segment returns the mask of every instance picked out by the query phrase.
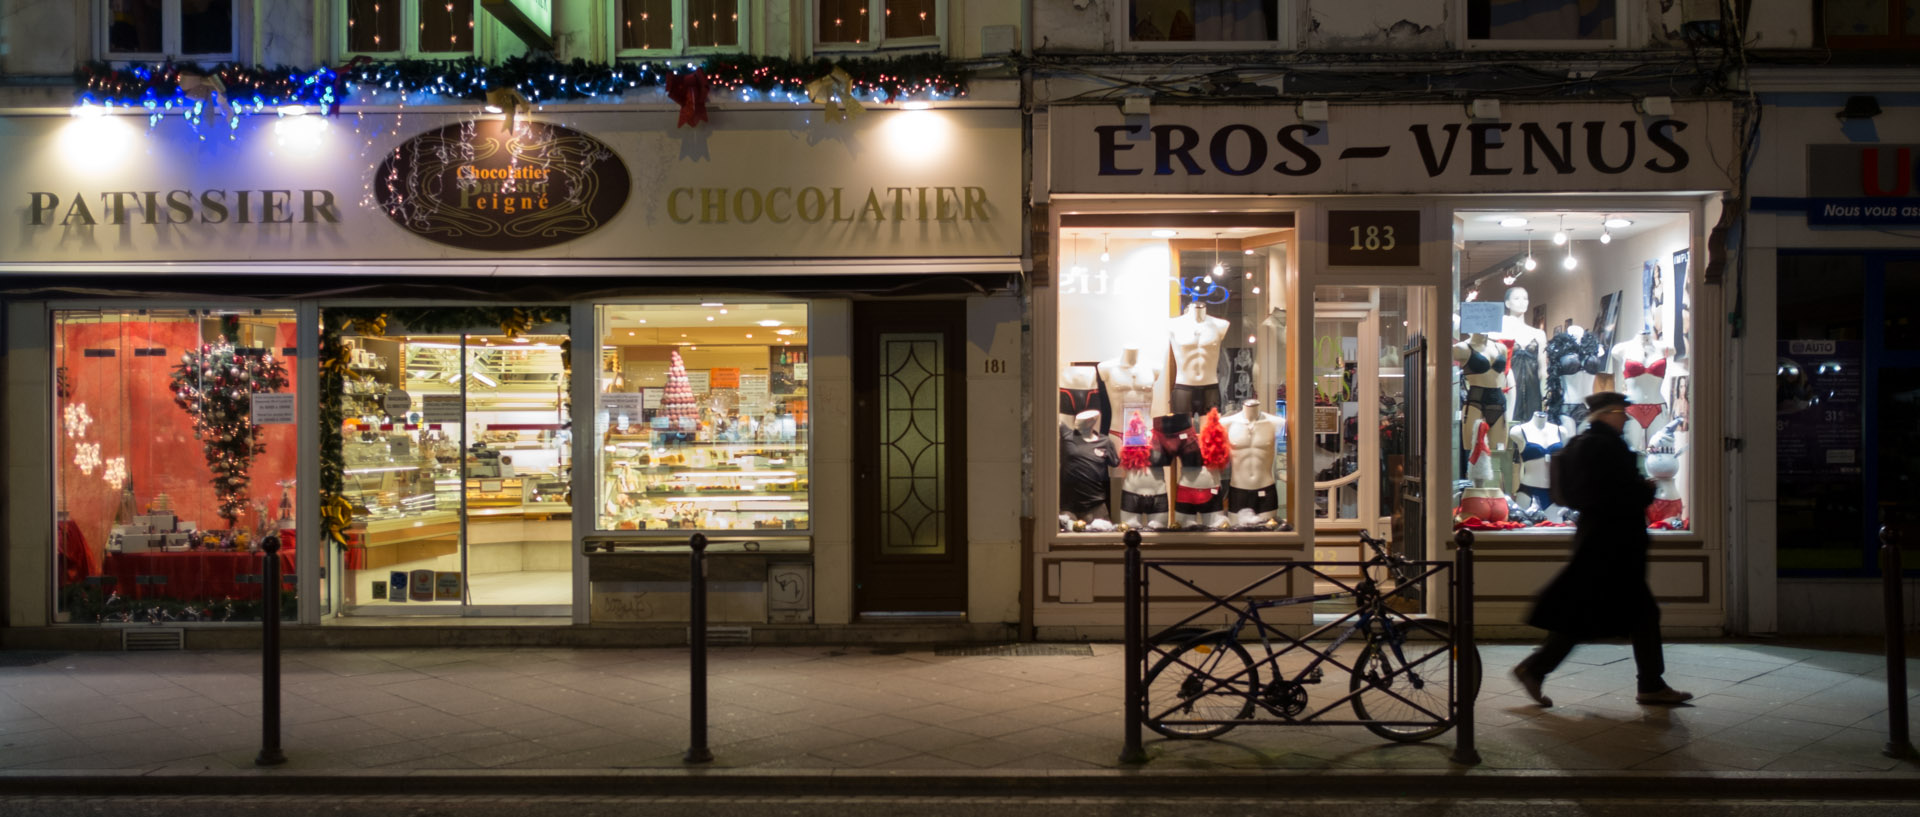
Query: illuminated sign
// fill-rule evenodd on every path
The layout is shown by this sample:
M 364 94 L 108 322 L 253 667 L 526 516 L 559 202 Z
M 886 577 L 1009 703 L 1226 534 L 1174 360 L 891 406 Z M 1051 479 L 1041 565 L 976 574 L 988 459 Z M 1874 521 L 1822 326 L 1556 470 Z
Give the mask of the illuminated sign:
M 612 219 L 627 201 L 631 183 L 626 165 L 608 146 L 586 134 L 546 123 L 521 121 L 509 135 L 505 121 L 488 119 L 452 124 L 418 136 L 396 147 L 377 170 L 372 190 L 379 207 L 397 224 L 411 232 L 437 242 L 466 249 L 496 251 L 539 249 L 587 235 Z

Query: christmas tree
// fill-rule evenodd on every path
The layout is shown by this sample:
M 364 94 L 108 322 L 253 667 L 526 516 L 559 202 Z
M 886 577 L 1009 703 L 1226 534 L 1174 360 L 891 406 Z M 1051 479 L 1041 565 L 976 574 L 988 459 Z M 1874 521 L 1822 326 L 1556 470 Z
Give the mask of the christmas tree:
M 206 344 L 183 354 L 169 384 L 176 403 L 192 417 L 195 438 L 201 440 L 218 502 L 218 515 L 232 527 L 247 505 L 248 473 L 254 456 L 264 451 L 260 427 L 252 423 L 251 396 L 257 392 L 278 392 L 290 384 L 283 364 L 261 349 L 241 353 L 223 333 L 214 344 Z M 229 324 L 229 330 L 237 330 L 237 325 Z
M 696 428 L 698 415 L 691 386 L 683 360 L 677 351 L 671 351 L 670 364 L 662 406 L 671 428 L 678 431 L 692 431 Z

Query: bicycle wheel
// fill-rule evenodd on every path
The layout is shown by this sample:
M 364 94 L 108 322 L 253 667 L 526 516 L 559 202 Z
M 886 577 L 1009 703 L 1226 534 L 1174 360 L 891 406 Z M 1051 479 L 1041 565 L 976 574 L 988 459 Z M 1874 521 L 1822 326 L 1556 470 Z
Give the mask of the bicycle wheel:
M 1150 729 L 1169 738 L 1194 739 L 1215 737 L 1234 729 L 1234 724 L 1193 724 L 1180 721 L 1203 720 L 1235 720 L 1248 718 L 1254 708 L 1258 677 L 1254 663 L 1246 649 L 1223 633 L 1211 633 L 1187 642 L 1160 660 L 1145 676 L 1147 711 L 1144 721 Z
M 1451 696 L 1453 684 L 1461 684 L 1465 696 L 1477 695 L 1480 680 L 1477 671 L 1469 678 L 1452 645 L 1452 625 L 1438 620 L 1410 620 L 1391 623 L 1391 636 L 1371 639 L 1365 644 L 1354 667 L 1350 687 L 1353 708 L 1360 720 L 1398 723 L 1366 722 L 1366 729 L 1381 737 L 1398 742 L 1418 742 L 1443 734 L 1454 726 Z

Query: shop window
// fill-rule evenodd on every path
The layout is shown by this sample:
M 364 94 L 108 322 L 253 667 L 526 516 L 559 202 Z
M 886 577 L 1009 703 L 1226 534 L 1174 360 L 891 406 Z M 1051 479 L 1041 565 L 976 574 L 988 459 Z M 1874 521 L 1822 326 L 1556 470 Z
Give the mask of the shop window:
M 594 493 L 597 531 L 809 531 L 809 362 L 807 306 L 794 303 L 703 302 L 679 304 L 609 305 L 596 309 L 600 336 L 598 398 L 593 422 L 598 460 Z
M 58 617 L 70 622 L 176 622 L 258 620 L 261 615 L 261 540 L 272 533 L 282 536 L 283 616 L 293 615 L 294 546 L 292 520 L 297 428 L 293 425 L 295 317 L 291 310 L 64 310 L 53 313 L 55 384 L 52 478 L 56 497 L 55 563 Z
M 104 55 L 110 60 L 156 60 L 180 58 L 198 61 L 215 61 L 233 58 L 235 51 L 235 25 L 232 0 L 104 0 L 99 18 L 104 24 Z
M 1280 0 L 1128 0 L 1128 14 L 1120 23 L 1124 28 L 1124 38 L 1129 45 L 1140 50 L 1199 47 L 1243 47 L 1284 42 L 1290 29 L 1287 17 L 1292 11 Z
M 1650 530 L 1688 530 L 1694 517 L 1694 323 L 1689 216 L 1678 212 L 1515 212 L 1459 213 L 1464 248 L 1459 254 L 1458 327 L 1450 349 L 1460 406 L 1453 428 L 1456 520 L 1476 529 L 1537 531 L 1571 527 L 1572 520 L 1553 492 L 1553 457 L 1588 424 L 1586 397 L 1601 392 L 1618 392 L 1628 397 L 1622 434 L 1644 475 L 1654 481 L 1655 497 L 1645 516 Z
M 745 42 L 746 32 L 741 5 L 737 0 L 620 0 L 611 4 L 612 26 L 617 54 L 635 56 L 740 50 Z
M 341 6 L 341 25 L 346 53 L 350 55 L 454 57 L 470 55 L 474 52 L 474 34 L 476 23 L 473 0 L 346 0 Z
M 1920 46 L 1920 0 L 1824 0 L 1821 16 L 1827 47 L 1839 49 L 1908 49 Z
M 1271 227 L 1153 225 L 1123 217 L 1104 225 L 1099 216 L 1075 216 L 1089 223 L 1066 223 L 1060 237 L 1058 368 L 1059 526 L 1064 533 L 1119 530 L 1290 530 L 1285 333 L 1288 229 Z
M 823 48 L 912 46 L 937 44 L 945 25 L 936 0 L 817 0 L 816 43 Z
M 1467 39 L 1470 46 L 1485 48 L 1577 48 L 1617 46 L 1621 43 L 1625 30 L 1620 14 L 1621 0 L 1466 0 Z

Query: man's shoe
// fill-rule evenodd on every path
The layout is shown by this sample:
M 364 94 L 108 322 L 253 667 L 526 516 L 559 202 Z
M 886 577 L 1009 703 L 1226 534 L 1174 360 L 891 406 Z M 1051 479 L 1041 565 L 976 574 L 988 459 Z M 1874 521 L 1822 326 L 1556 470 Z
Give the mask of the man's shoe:
M 1641 692 L 1636 697 L 1636 701 L 1641 704 L 1654 705 L 1676 705 L 1686 702 L 1694 697 L 1691 693 L 1670 688 L 1650 692 Z
M 1512 670 L 1512 676 L 1521 686 L 1524 692 L 1536 703 L 1543 708 L 1550 707 L 1554 704 L 1551 699 L 1543 693 L 1542 688 L 1544 678 L 1532 672 L 1524 664 L 1516 667 Z

